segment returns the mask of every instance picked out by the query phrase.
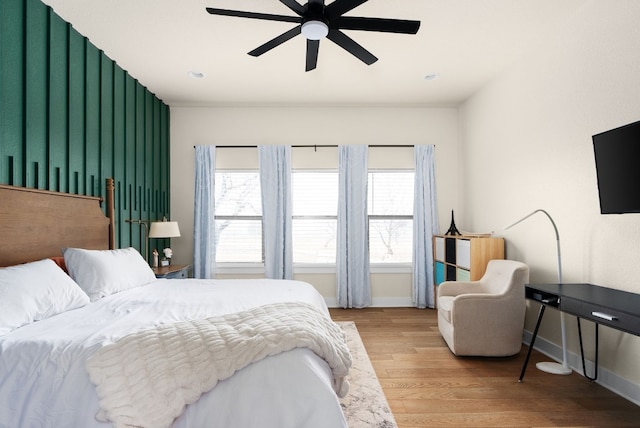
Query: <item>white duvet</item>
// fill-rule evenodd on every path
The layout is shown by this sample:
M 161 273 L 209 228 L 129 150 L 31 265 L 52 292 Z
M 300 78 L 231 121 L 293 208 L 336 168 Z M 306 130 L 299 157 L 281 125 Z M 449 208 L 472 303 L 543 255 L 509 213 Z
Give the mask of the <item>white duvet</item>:
M 114 342 L 128 334 L 164 324 L 229 314 L 272 303 L 298 301 L 312 304 L 328 315 L 324 300 L 311 285 L 298 281 L 254 280 L 191 280 L 159 280 L 155 283 L 116 294 L 91 304 L 18 329 L 0 338 L 0 427 L 110 427 L 110 423 L 99 422 L 95 417 L 100 409 L 95 386 L 91 382 L 85 366 L 87 359 L 103 346 Z M 326 362 L 307 348 L 298 348 L 254 363 L 237 372 L 230 378 L 220 382 L 176 419 L 173 427 L 222 427 L 226 428 L 257 427 L 265 428 L 310 427 L 347 427 L 333 384 L 332 372 Z

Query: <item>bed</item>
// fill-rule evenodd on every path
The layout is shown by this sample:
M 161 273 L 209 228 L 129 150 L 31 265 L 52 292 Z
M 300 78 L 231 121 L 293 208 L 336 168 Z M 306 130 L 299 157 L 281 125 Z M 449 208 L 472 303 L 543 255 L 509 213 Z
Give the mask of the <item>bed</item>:
M 347 427 L 338 398 L 348 392 L 348 370 L 351 362 L 342 331 L 331 321 L 323 297 L 309 284 L 298 281 L 258 279 L 248 280 L 155 279 L 144 259 L 133 249 L 114 249 L 113 182 L 107 179 L 107 200 L 0 185 L 0 229 L 4 235 L 0 249 L 0 340 L 0 427 L 124 427 L 135 426 L 164 427 Z M 106 217 L 100 205 L 106 201 Z

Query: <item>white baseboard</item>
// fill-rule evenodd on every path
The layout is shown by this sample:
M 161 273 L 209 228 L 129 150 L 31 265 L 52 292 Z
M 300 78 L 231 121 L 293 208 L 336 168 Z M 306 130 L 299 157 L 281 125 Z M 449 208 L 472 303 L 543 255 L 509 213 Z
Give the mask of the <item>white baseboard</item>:
M 371 307 L 414 307 L 414 305 L 411 298 L 403 297 L 384 297 L 382 298 L 373 298 Z M 325 302 L 329 308 L 338 308 L 337 299 L 333 297 L 325 297 Z
M 602 367 L 598 367 L 598 375 L 596 383 L 627 399 L 635 404 L 640 406 L 640 385 L 632 382 Z M 557 362 L 562 362 L 562 348 L 559 346 L 540 337 L 537 337 L 534 349 L 549 357 Z M 568 366 L 582 376 L 583 374 L 581 356 L 568 351 Z M 587 374 L 592 377 L 595 370 L 595 363 L 585 358 L 585 363 Z M 532 332 L 524 330 L 523 342 L 527 345 L 531 342 Z M 531 366 L 526 369 L 531 370 Z
M 372 307 L 413 307 L 415 306 L 411 298 L 403 297 L 385 297 L 383 298 L 373 298 Z

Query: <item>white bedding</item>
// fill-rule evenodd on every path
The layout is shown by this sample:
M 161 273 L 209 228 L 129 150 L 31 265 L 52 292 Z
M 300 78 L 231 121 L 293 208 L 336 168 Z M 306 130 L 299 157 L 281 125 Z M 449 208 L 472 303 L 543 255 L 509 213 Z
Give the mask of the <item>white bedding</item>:
M 299 281 L 266 280 L 159 280 L 152 284 L 117 293 L 83 307 L 20 328 L 0 338 L 0 427 L 110 427 L 110 423 L 98 422 L 95 417 L 99 410 L 96 388 L 90 381 L 85 365 L 86 360 L 99 348 L 133 332 L 164 324 L 228 314 L 271 303 L 297 301 L 310 303 L 329 315 L 323 298 L 311 285 Z M 259 427 L 269 428 L 306 427 L 330 428 L 347 426 L 334 390 L 332 374 L 326 362 L 305 347 L 263 359 L 241 370 L 205 394 L 175 421 L 174 427 L 222 427 L 226 428 Z

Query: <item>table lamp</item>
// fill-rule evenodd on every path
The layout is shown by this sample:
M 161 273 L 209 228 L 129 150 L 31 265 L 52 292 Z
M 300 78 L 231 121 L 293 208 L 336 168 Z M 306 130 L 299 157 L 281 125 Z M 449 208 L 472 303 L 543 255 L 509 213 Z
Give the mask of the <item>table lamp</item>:
M 168 238 L 179 237 L 181 236 L 179 228 L 178 223 L 174 221 L 167 221 L 166 218 L 162 221 L 156 222 L 152 222 L 150 228 L 149 234 L 149 238 Z
M 162 221 L 152 222 L 150 227 L 149 234 L 149 238 L 168 238 L 179 237 L 181 236 L 179 228 L 178 223 L 174 221 L 167 221 L 165 216 Z

